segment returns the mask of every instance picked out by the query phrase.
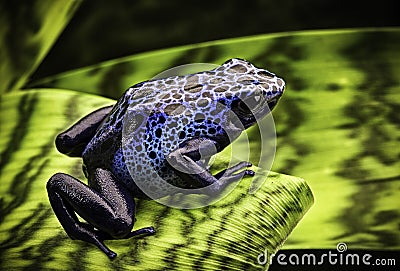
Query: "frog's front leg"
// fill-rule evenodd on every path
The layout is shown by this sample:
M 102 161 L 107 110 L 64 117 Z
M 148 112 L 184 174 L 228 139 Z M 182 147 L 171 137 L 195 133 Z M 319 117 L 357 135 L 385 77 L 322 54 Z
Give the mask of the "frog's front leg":
M 82 153 L 89 142 L 93 137 L 97 129 L 102 122 L 112 110 L 113 106 L 108 106 L 99 109 L 87 115 L 81 119 L 67 130 L 59 134 L 56 139 L 56 146 L 58 151 L 69 156 L 74 157 L 81 157 Z
M 96 169 L 94 173 L 89 175 L 89 183 L 90 187 L 76 179 L 66 174 L 60 173 L 53 175 L 47 184 L 47 190 L 51 205 L 55 213 L 61 224 L 69 236 L 73 239 L 77 239 L 95 244 L 110 258 L 114 258 L 116 254 L 104 245 L 104 240 L 109 239 L 118 239 L 129 238 L 136 235 L 143 234 L 153 234 L 155 230 L 151 227 L 140 229 L 136 231 L 131 231 L 135 220 L 135 203 L 133 198 L 125 187 L 116 180 L 114 176 L 109 171 L 102 169 Z M 81 217 L 90 224 L 80 222 L 76 216 L 75 212 Z
M 166 159 L 171 167 L 184 182 L 188 183 L 188 188 L 190 187 L 201 188 L 216 183 L 213 187 L 213 191 L 217 192 L 227 184 L 239 180 L 246 175 L 254 176 L 254 171 L 246 169 L 252 165 L 250 162 L 241 162 L 236 165 L 224 170 L 213 176 L 205 167 L 205 166 L 200 160 L 204 158 L 206 159 L 220 151 L 218 143 L 210 139 L 199 138 L 195 139 L 192 139 L 186 142 L 177 149 L 169 154 Z

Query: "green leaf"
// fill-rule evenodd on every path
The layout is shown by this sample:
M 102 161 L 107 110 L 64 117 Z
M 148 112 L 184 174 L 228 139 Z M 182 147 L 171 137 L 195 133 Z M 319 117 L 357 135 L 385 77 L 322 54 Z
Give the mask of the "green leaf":
M 0 5 L 0 42 L 2 50 L 0 52 L 0 93 L 13 90 L 18 89 L 24 85 L 31 74 L 34 72 L 71 18 L 81 1 L 69 0 L 38 0 L 34 1 L 19 1 L 18 4 L 12 1 L 2 1 Z
M 400 221 L 400 150 L 399 146 L 400 124 L 400 27 L 389 28 L 311 31 L 272 34 L 204 43 L 157 51 L 114 60 L 83 69 L 69 72 L 35 83 L 42 86 L 73 89 L 84 92 L 98 93 L 110 97 L 119 97 L 125 89 L 135 83 L 148 79 L 162 71 L 181 64 L 203 62 L 219 64 L 231 57 L 244 58 L 261 67 L 266 68 L 283 77 L 287 85 L 285 93 L 273 113 L 277 132 L 277 151 L 272 170 L 305 178 L 312 188 L 317 203 L 291 235 L 283 248 L 335 248 L 337 243 L 345 241 L 350 249 L 400 249 L 400 237 L 398 232 Z M 257 126 L 248 130 L 253 149 L 260 149 L 260 143 Z M 258 157 L 251 157 L 253 163 Z
M 259 255 L 267 252 L 269 256 L 280 247 L 293 229 L 313 203 L 313 194 L 303 179 L 271 172 L 262 187 L 253 194 L 248 193 L 253 178 L 244 178 L 228 196 L 210 206 L 191 210 L 181 210 L 164 206 L 154 201 L 142 200 L 137 203 L 137 221 L 135 228 L 153 225 L 157 231 L 155 235 L 139 239 L 108 241 L 108 245 L 119 254 L 115 260 L 111 261 L 95 247 L 86 243 L 69 239 L 61 227 L 52 211 L 48 201 L 45 186 L 48 179 L 56 172 L 65 172 L 83 180 L 80 159 L 69 158 L 58 153 L 53 145 L 55 136 L 83 115 L 99 107 L 113 103 L 114 101 L 96 96 L 69 91 L 57 90 L 31 90 L 27 91 L 3 95 L 0 105 L 0 149 L 1 155 L 0 174 L 1 184 L 0 247 L 1 269 L 54 269 L 67 270 L 76 269 L 83 270 L 113 269 L 159 270 L 166 266 L 180 270 L 220 270 L 225 267 L 233 270 L 262 269 L 266 266 L 258 264 L 257 259 Z M 217 167 L 227 160 L 224 152 L 216 161 Z
M 399 119 L 400 97 L 400 28 L 362 29 L 284 33 L 212 42 L 151 52 L 115 60 L 34 82 L 30 85 L 72 89 L 117 98 L 130 85 L 150 78 L 160 72 L 177 65 L 198 62 L 210 62 L 219 64 L 231 57 L 242 57 L 283 77 L 287 84 L 286 92 L 273 113 L 277 131 L 278 141 L 273 170 L 306 178 L 317 200 L 315 205 L 290 235 L 282 248 L 287 249 L 320 248 L 334 249 L 339 242 L 346 242 L 349 249 L 400 249 L 400 237 L 397 232 L 400 221 L 400 155 L 398 146 L 400 135 Z M 73 101 L 67 102 L 70 92 L 64 99 L 56 89 L 55 97 L 43 103 L 44 114 L 35 121 L 45 136 L 29 135 L 30 126 L 23 125 L 25 119 L 31 122 L 30 115 L 36 109 L 34 96 L 24 96 L 25 103 L 10 103 L 11 109 L 0 116 L 0 136 L 1 165 L 8 171 L 0 171 L 2 206 L 16 201 L 9 209 L 32 195 L 31 180 L 37 180 L 35 188 L 43 193 L 38 201 L 44 213 L 34 212 L 36 204 L 23 204 L 27 210 L 3 217 L 13 222 L 5 229 L 5 222 L 0 225 L 1 235 L 25 244 L 20 248 L 5 245 L 6 251 L 12 255 L 12 263 L 33 267 L 37 266 L 58 267 L 66 261 L 65 268 L 81 267 L 90 257 L 98 259 L 103 255 L 78 241 L 72 242 L 66 238 L 49 208 L 43 188 L 47 179 L 56 171 L 68 172 L 83 180 L 79 160 L 67 158 L 56 153 L 53 144 L 54 136 L 81 116 L 110 101 L 93 96 L 81 96 L 77 94 Z M 42 235 L 47 237 L 44 247 L 51 252 L 62 252 L 59 262 L 47 259 L 22 261 L 25 251 L 43 257 L 30 235 L 29 229 L 43 229 L 40 219 L 46 217 Z M 133 250 L 137 240 L 108 242 L 110 246 L 122 255 Z M 253 148 L 257 149 L 260 145 L 256 126 L 247 130 Z M 117 264 L 98 260 L 98 267 L 104 262 L 107 267 L 125 266 L 133 261 L 131 253 Z M 52 231 L 56 226 L 59 234 L 54 238 Z M 8 95 L 3 97 L 3 105 L 10 99 Z M 148 226 L 144 220 L 136 225 Z M 12 231 L 17 232 L 12 236 L 7 235 Z M 21 221 L 26 223 L 26 227 L 22 226 Z

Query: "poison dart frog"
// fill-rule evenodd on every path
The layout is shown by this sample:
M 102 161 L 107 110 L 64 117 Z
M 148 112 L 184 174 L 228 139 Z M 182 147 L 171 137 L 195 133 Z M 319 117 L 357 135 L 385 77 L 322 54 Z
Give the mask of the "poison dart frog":
M 264 69 L 258 68 L 246 60 L 238 59 L 231 59 L 214 69 L 189 75 L 150 80 L 136 84 L 128 89 L 115 105 L 101 108 L 84 117 L 71 127 L 57 136 L 55 143 L 58 151 L 71 157 L 81 157 L 83 161 L 83 170 L 88 180 L 88 185 L 67 174 L 57 173 L 51 177 L 46 186 L 51 205 L 59 221 L 68 235 L 73 238 L 94 244 L 110 258 L 114 258 L 117 254 L 104 245 L 104 240 L 130 238 L 138 235 L 143 236 L 154 234 L 156 230 L 151 226 L 132 231 L 135 221 L 135 198 L 145 198 L 149 196 L 142 188 L 163 186 L 162 180 L 167 183 L 187 190 L 212 186 L 212 193 L 218 193 L 228 183 L 239 180 L 246 175 L 254 175 L 249 162 L 241 162 L 212 176 L 202 159 L 208 158 L 224 149 L 247 128 L 255 124 L 275 107 L 284 90 L 285 82 L 274 74 Z M 77 213 L 85 222 L 81 222 L 78 218 Z

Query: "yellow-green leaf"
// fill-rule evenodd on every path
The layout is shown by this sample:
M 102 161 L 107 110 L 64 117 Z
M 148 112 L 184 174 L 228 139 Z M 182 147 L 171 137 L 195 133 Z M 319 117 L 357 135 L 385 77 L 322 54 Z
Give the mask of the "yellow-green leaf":
M 83 180 L 80 159 L 69 158 L 58 153 L 53 145 L 55 136 L 83 115 L 96 108 L 113 103 L 111 100 L 92 95 L 62 90 L 30 90 L 28 91 L 3 95 L 0 106 L 0 150 L 1 154 L 0 175 L 1 214 L 0 219 L 0 266 L 2 270 L 18 269 L 101 270 L 120 270 L 124 269 L 147 270 L 159 270 L 167 266 L 176 270 L 219 270 L 227 268 L 231 270 L 262 269 L 268 266 L 259 264 L 261 253 L 271 255 L 280 247 L 313 203 L 313 194 L 303 179 L 286 175 L 271 173 L 260 188 L 253 194 L 248 193 L 253 178 L 244 178 L 228 196 L 213 204 L 205 207 L 191 210 L 181 210 L 162 205 L 154 201 L 142 200 L 137 202 L 137 221 L 135 228 L 153 225 L 157 234 L 145 238 L 114 241 L 106 243 L 119 254 L 113 262 L 93 245 L 69 239 L 54 215 L 48 201 L 45 186 L 48 179 L 56 172 L 65 172 Z M 223 163 L 227 154 L 223 153 L 215 163 Z
M 114 60 L 91 67 L 62 74 L 36 83 L 43 86 L 69 88 L 85 92 L 98 93 L 111 97 L 119 97 L 126 88 L 133 84 L 150 78 L 160 72 L 180 64 L 203 62 L 219 64 L 231 57 L 244 58 L 261 67 L 269 69 L 286 80 L 286 90 L 273 114 L 277 132 L 277 150 L 272 170 L 306 178 L 316 198 L 316 204 L 289 238 L 283 247 L 296 249 L 311 248 L 335 248 L 339 242 L 346 242 L 350 249 L 400 249 L 399 225 L 400 221 L 400 117 L 400 27 L 388 28 L 333 30 L 295 32 L 272 34 L 204 43 L 157 51 Z M 257 129 L 251 128 L 248 132 L 253 149 L 261 149 Z M 252 162 L 257 161 L 257 157 L 251 157 Z

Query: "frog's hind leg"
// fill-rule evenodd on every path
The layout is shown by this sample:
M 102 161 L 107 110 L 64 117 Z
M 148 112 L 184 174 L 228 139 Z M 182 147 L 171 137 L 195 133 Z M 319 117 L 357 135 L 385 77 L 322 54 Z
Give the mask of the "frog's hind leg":
M 135 203 L 133 198 L 125 187 L 119 183 L 109 171 L 101 169 L 97 169 L 91 176 L 90 187 L 76 179 L 66 174 L 60 173 L 53 175 L 47 184 L 47 190 L 51 205 L 55 213 L 61 224 L 69 236 L 73 239 L 77 239 L 95 244 L 99 248 L 110 258 L 114 258 L 117 254 L 112 251 L 102 242 L 107 239 L 121 239 L 144 234 L 146 235 L 155 233 L 152 227 L 143 228 L 136 231 L 131 231 L 133 227 L 135 220 L 134 214 L 135 210 Z M 80 222 L 76 213 L 81 217 L 89 223 Z
M 108 106 L 99 109 L 87 115 L 81 119 L 67 130 L 59 134 L 56 139 L 56 146 L 58 151 L 69 156 L 74 157 L 81 157 L 82 153 L 89 142 L 93 137 L 97 129 L 102 122 L 112 110 L 113 106 Z

